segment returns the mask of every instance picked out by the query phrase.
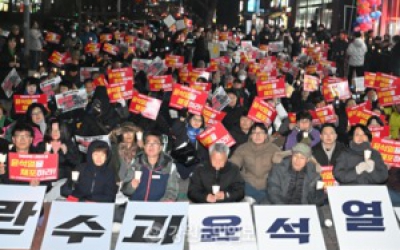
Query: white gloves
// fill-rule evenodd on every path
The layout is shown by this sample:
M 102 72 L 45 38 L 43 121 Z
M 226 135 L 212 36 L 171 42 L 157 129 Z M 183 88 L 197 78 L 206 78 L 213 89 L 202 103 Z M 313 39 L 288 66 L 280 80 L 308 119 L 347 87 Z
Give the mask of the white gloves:
M 373 172 L 375 168 L 375 164 L 373 160 L 370 159 L 364 162 L 359 163 L 356 167 L 356 173 L 359 175 L 363 173 L 365 170 L 368 174 L 369 173 Z

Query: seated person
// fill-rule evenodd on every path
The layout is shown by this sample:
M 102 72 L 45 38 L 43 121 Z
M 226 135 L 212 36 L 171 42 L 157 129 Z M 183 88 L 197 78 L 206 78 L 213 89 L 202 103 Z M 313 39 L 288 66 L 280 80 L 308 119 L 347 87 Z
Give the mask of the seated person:
M 244 181 L 240 173 L 239 168 L 232 163 L 228 161 L 229 149 L 225 144 L 217 143 L 209 148 L 210 160 L 206 166 L 198 168 L 195 170 L 190 178 L 190 182 L 188 190 L 188 198 L 195 203 L 207 203 L 230 202 L 240 202 L 244 197 Z
M 311 143 L 311 147 L 315 146 L 316 144 L 320 142 L 320 134 L 318 130 L 313 128 L 312 125 L 312 119 L 313 119 L 311 115 L 308 111 L 303 111 L 296 114 L 296 126 L 288 136 L 285 144 L 284 147 L 285 150 L 290 150 L 299 142 L 304 142 L 308 144 L 307 140 Z
M 266 200 L 262 203 L 271 204 L 311 204 L 322 205 L 324 201 L 324 193 L 321 176 L 316 171 L 315 164 L 308 160 L 312 157 L 312 150 L 307 144 L 299 143 L 294 147 L 292 149 L 292 155 L 285 158 L 279 163 L 274 165 L 268 177 L 267 186 L 267 191 L 268 195 Z
M 115 200 L 117 189 L 115 174 L 113 169 L 109 164 L 111 161 L 111 150 L 108 144 L 103 141 L 93 141 L 88 147 L 86 163 L 82 164 L 78 167 L 79 171 L 79 177 L 76 184 L 74 186 L 71 179 L 62 187 L 62 196 L 72 196 L 72 200 L 77 199 L 80 201 L 103 202 L 113 203 Z

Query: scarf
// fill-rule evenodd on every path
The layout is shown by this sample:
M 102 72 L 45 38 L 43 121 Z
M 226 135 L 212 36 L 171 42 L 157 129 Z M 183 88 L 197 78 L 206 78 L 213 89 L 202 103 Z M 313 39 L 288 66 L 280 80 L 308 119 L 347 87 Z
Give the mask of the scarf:
M 189 124 L 187 127 L 187 134 L 189 138 L 189 141 L 193 144 L 197 143 L 196 142 L 196 139 L 197 135 L 201 132 L 201 128 L 196 128 L 198 129 L 191 127 Z

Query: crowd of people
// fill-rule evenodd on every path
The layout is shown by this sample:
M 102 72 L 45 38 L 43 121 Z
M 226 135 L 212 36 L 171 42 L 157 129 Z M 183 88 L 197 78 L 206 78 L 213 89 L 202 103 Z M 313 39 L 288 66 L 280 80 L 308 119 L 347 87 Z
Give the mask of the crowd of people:
M 173 27 L 161 26 L 157 31 L 146 25 L 140 28 L 129 26 L 120 27 L 98 20 L 84 25 L 79 31 L 75 27 L 56 22 L 50 31 L 60 35 L 59 44 L 49 43 L 38 22 L 33 22 L 29 35 L 30 61 L 26 64 L 23 59 L 24 41 L 18 26 L 14 24 L 8 36 L 0 38 L 0 83 L 15 68 L 23 81 L 13 89 L 14 95 L 34 95 L 42 93 L 40 83 L 59 76 L 62 80 L 54 90 L 55 94 L 85 88 L 89 100 L 86 107 L 64 112 L 58 108 L 53 95 L 47 105 L 32 103 L 24 114 L 17 113 L 12 99 L 1 88 L 0 123 L 2 133 L 0 153 L 58 154 L 59 180 L 66 181 L 57 187 L 53 181 L 41 182 L 32 179 L 30 186 L 47 185 L 47 191 L 58 188 L 60 195 L 52 198 L 58 199 L 62 196 L 72 200 L 98 202 L 114 202 L 119 191 L 130 201 L 175 201 L 185 199 L 195 203 L 239 202 L 245 200 L 261 204 L 311 204 L 322 205 L 327 202 L 321 178 L 321 167 L 332 166 L 334 178 L 339 185 L 387 185 L 394 205 L 400 205 L 400 172 L 396 167 L 385 164 L 380 153 L 371 146 L 371 127 L 388 125 L 391 129 L 388 139 L 399 140 L 400 120 L 400 104 L 382 107 L 377 97 L 377 89 L 368 88 L 363 92 L 356 91 L 353 77 L 364 76 L 364 72 L 381 72 L 400 77 L 400 36 L 374 36 L 373 32 L 348 34 L 342 31 L 338 34 L 332 34 L 322 24 L 317 27 L 284 29 L 266 24 L 261 30 L 255 27 L 247 34 L 239 28 L 229 29 L 225 26 L 204 28 L 194 26 L 178 31 Z M 230 101 L 222 111 L 227 114 L 221 122 L 237 143 L 231 148 L 220 142 L 207 148 L 199 142 L 198 137 L 209 126 L 202 115 L 192 114 L 186 109 L 178 110 L 169 107 L 171 92 L 149 90 L 147 71 L 134 69 L 134 91 L 163 101 L 156 120 L 129 112 L 129 103 L 111 103 L 106 86 L 96 86 L 94 80 L 111 69 L 132 67 L 132 59 L 164 59 L 168 55 L 182 56 L 185 64 L 191 64 L 194 69 L 206 69 L 211 63 L 209 44 L 219 40 L 222 33 L 228 34 L 228 48 L 220 54 L 229 58 L 231 62 L 212 71 L 208 79 L 201 77 L 195 81 L 212 83 L 210 93 L 220 87 L 224 88 Z M 265 51 L 262 58 L 254 58 L 254 62 L 259 62 L 264 58 L 274 58 L 297 65 L 298 74 L 278 69 L 277 76 L 285 76 L 286 87 L 292 91 L 284 97 L 265 100 L 272 106 L 281 106 L 289 113 L 295 113 L 295 121 L 290 121 L 289 117 L 276 117 L 272 123 L 258 123 L 249 117 L 248 112 L 257 95 L 257 74 L 249 69 L 250 61 L 236 60 L 234 54 L 241 46 L 241 41 L 250 41 L 253 48 L 261 48 L 277 42 L 283 42 L 282 51 Z M 336 63 L 336 69 L 322 75 L 316 72 L 308 73 L 319 78 L 334 76 L 347 79 L 352 94 L 350 98 L 333 101 L 337 122 L 315 125 L 311 111 L 329 105 L 320 89 L 310 92 L 304 90 L 304 73 L 307 67 L 317 64 L 319 60 L 304 53 L 305 48 L 321 46 L 328 48 L 325 60 Z M 352 107 L 367 101 L 373 114 L 365 124 L 349 125 L 346 108 Z M 97 53 L 86 53 L 87 44 L 100 42 L 101 34 L 114 34 L 108 42 L 120 49 L 115 56 L 101 50 Z M 129 35 L 148 41 L 151 47 L 131 50 L 121 37 Z M 77 148 L 85 143 L 76 139 L 76 135 L 85 137 L 108 135 L 110 143 L 95 141 L 88 145 L 85 154 Z M 50 63 L 46 59 L 55 51 L 69 54 L 69 61 L 60 67 Z M 0 184 L 25 184 L 9 178 L 8 160 L 0 164 Z M 159 75 L 172 75 L 174 83 L 190 85 L 180 77 L 179 69 L 169 67 Z M 79 73 L 82 67 L 100 68 L 82 82 Z M 189 179 L 188 190 L 180 190 L 179 181 Z M 73 175 L 79 170 L 79 178 Z M 186 150 L 178 150 L 180 145 Z

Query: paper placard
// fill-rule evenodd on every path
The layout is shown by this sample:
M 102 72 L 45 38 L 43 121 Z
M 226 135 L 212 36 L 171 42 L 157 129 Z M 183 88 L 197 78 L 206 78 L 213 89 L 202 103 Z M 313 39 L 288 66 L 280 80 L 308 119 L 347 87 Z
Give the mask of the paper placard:
M 98 140 L 106 142 L 110 145 L 109 135 L 89 136 L 80 136 L 76 135 L 75 138 L 78 145 L 79 150 L 83 153 L 87 153 L 87 150 L 91 142 Z
M 59 109 L 63 111 L 61 112 L 66 112 L 71 111 L 77 109 L 84 108 L 87 106 L 88 102 L 88 97 L 87 93 L 85 89 L 81 89 L 79 90 L 73 90 L 62 93 L 55 96 L 56 101 L 58 110 Z
M 17 87 L 21 82 L 22 81 L 15 68 L 13 68 L 6 77 L 2 83 L 2 87 L 7 97 L 10 98 L 12 95 L 14 91 L 13 89 Z
M 139 92 L 135 92 L 134 91 L 132 100 L 130 106 L 129 111 L 136 114 L 141 114 L 142 116 L 152 120 L 156 120 L 158 116 L 162 101 L 155 98 L 152 98 L 148 96 L 137 93 Z

